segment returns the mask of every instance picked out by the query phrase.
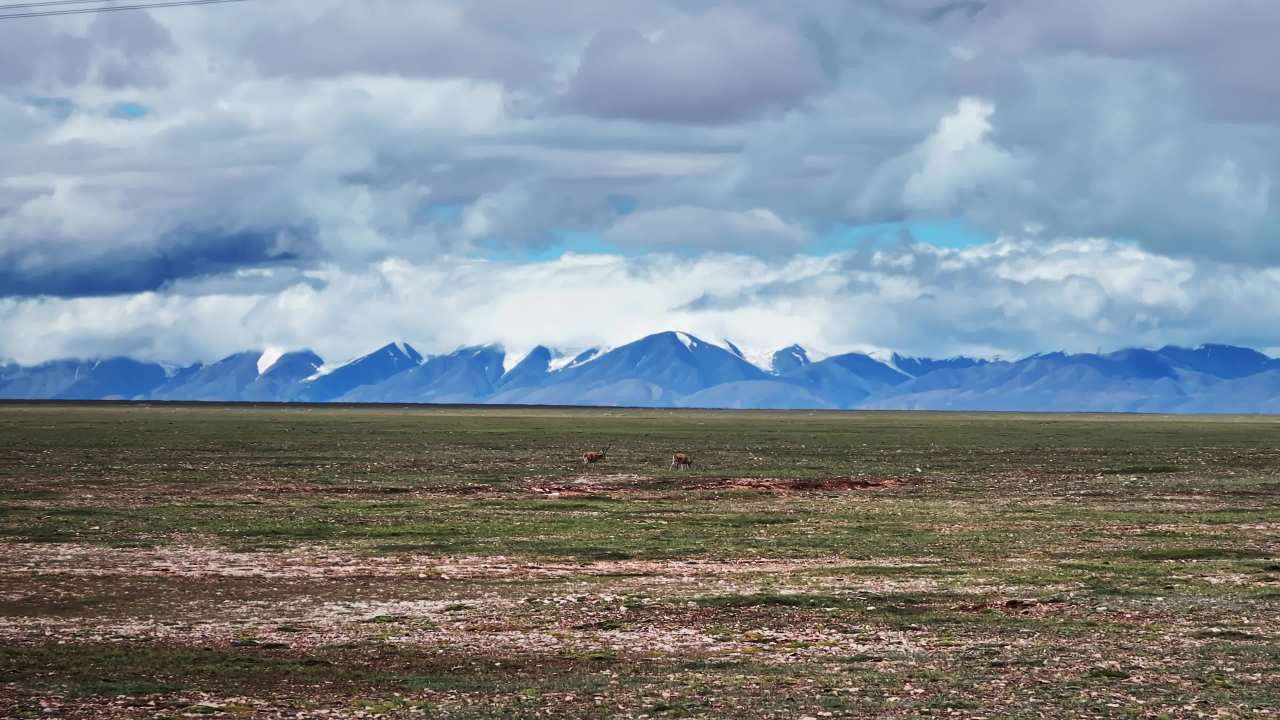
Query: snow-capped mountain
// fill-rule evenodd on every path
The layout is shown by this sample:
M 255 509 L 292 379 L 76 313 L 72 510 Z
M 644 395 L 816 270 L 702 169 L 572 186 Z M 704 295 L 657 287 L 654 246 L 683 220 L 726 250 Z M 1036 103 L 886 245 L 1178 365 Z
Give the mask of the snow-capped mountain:
M 498 390 L 506 392 L 510 392 L 524 388 L 533 387 L 543 384 L 552 370 L 552 363 L 561 357 L 558 353 L 544 346 L 539 345 L 533 349 L 513 366 L 505 372 L 498 382 Z
M 212 364 L 175 367 L 126 358 L 52 361 L 29 367 L 10 362 L 0 364 L 0 399 L 116 399 L 207 401 L 563 404 L 680 407 L 844 409 L 857 408 L 987 410 L 1206 412 L 1280 412 L 1280 361 L 1252 349 L 1222 345 L 1126 349 L 1104 354 L 1039 353 L 1016 361 L 992 361 L 968 358 L 936 359 L 855 353 L 823 357 L 795 344 L 769 353 L 747 352 L 729 340 L 710 342 L 685 332 L 661 332 L 615 348 L 591 348 L 570 356 L 543 345 L 511 358 L 501 346 L 467 347 L 427 358 L 406 343 L 391 343 L 342 365 L 328 366 L 315 352 L 271 350 L 237 353 Z
M 413 347 L 406 343 L 390 343 L 374 351 L 330 370 L 322 368 L 298 383 L 291 400 L 311 402 L 325 402 L 333 400 L 364 386 L 380 383 L 402 372 L 418 366 L 425 360 Z
M 729 350 L 682 332 L 666 332 L 655 334 L 605 352 L 594 349 L 580 354 L 569 363 L 557 369 L 548 369 L 538 381 L 526 381 L 521 387 L 499 393 L 490 401 L 499 403 L 671 406 L 680 398 L 723 383 L 766 378 L 764 372 Z
M 806 349 L 796 343 L 777 351 L 771 356 L 770 369 L 777 374 L 784 374 L 798 370 L 812 362 Z
M 426 358 L 421 364 L 376 383 L 361 386 L 336 398 L 342 402 L 417 403 L 472 403 L 483 402 L 493 394 L 503 374 L 505 351 L 495 346 L 463 348 L 448 354 Z
M 254 401 L 271 401 L 290 396 L 301 381 L 316 374 L 323 365 L 323 359 L 311 351 L 285 353 L 267 352 L 260 356 L 257 365 L 260 375 L 245 388 L 242 394 L 243 399 Z

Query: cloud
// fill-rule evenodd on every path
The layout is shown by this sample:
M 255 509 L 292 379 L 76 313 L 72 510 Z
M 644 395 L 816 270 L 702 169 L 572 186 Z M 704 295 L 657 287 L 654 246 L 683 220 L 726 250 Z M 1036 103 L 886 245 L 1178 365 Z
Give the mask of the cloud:
M 85 296 L 123 294 L 160 289 L 177 280 L 220 274 L 239 269 L 294 263 L 315 253 L 313 242 L 306 229 L 296 229 L 222 231 L 182 228 L 174 232 L 178 238 L 160 237 L 156 243 L 124 248 L 116 247 L 103 254 L 86 253 L 68 258 L 55 243 L 18 252 L 0 250 L 0 286 L 7 295 Z
M 726 337 L 752 351 L 768 351 L 796 342 L 824 351 L 893 350 L 920 355 L 978 354 L 1012 356 L 1052 349 L 1078 351 L 1171 343 L 1231 342 L 1262 347 L 1280 346 L 1276 328 L 1255 322 L 1257 307 L 1267 307 L 1280 291 L 1280 271 L 1169 258 L 1109 240 L 1006 237 L 990 244 L 959 250 L 907 243 L 885 248 L 870 247 L 821 258 L 798 256 L 782 262 L 725 253 L 686 258 L 657 254 L 633 256 L 569 255 L 553 261 L 522 263 L 456 259 L 419 263 L 390 259 L 356 271 L 323 264 L 301 276 L 264 268 L 256 285 L 241 273 L 219 281 L 179 282 L 173 292 L 147 292 L 100 298 L 12 298 L 0 301 L 0 354 L 28 363 L 55 357 L 130 354 L 173 362 L 215 359 L 242 349 L 260 347 L 312 348 L 336 362 L 396 339 L 407 339 L 431 353 L 463 345 L 500 341 L 516 352 L 543 342 L 566 349 L 625 342 L 651 332 L 680 327 L 711 340 Z
M 712 123 L 733 121 L 776 108 L 789 109 L 828 84 L 817 49 L 796 29 L 768 22 L 750 12 L 722 5 L 698 16 L 681 17 L 663 27 L 645 33 L 635 28 L 608 29 L 596 35 L 583 53 L 576 74 L 571 78 L 566 101 L 571 108 L 598 115 L 647 121 L 686 123 Z
M 543 81 L 550 72 L 549 62 L 516 36 L 505 34 L 488 25 L 470 22 L 464 7 L 458 4 L 432 1 L 406 3 L 395 0 L 366 0 L 360 3 L 329 3 L 311 16 L 295 12 L 281 13 L 280 22 L 260 26 L 243 38 L 242 51 L 266 74 L 310 78 L 354 74 L 374 74 L 442 78 L 480 78 L 520 86 Z
M 995 111 L 994 105 L 980 98 L 961 98 L 955 110 L 941 118 L 935 131 L 909 152 L 885 163 L 871 179 L 858 202 L 859 212 L 870 215 L 899 213 L 904 216 L 948 214 L 962 210 L 975 195 L 998 195 L 1003 198 L 1018 197 L 1018 180 L 1026 165 L 1011 153 L 993 142 L 991 118 Z
M 286 262 L 304 266 L 321 259 L 345 263 L 374 262 L 393 255 L 416 258 L 438 254 L 457 241 L 419 219 L 419 210 L 436 196 L 431 175 L 384 164 L 380 157 L 408 147 L 406 157 L 429 154 L 448 138 L 484 130 L 502 115 L 502 94 L 493 86 L 466 81 L 347 78 L 315 86 L 312 81 L 281 80 L 247 85 L 225 95 L 217 106 L 187 107 L 181 95 L 155 94 L 147 104 L 156 110 L 133 120 L 112 117 L 109 102 L 96 113 L 79 104 L 65 120 L 20 114 L 17 128 L 29 142 L 0 148 L 7 174 L 0 181 L 0 255 L 6 262 L 0 295 L 49 293 L 63 295 L 127 292 L 159 287 L 174 279 L 228 271 L 227 262 L 247 267 Z M 433 138 L 406 146 L 406 141 L 426 130 Z M 360 141 L 332 142 L 344 135 Z M 0 125 L 7 113 L 0 103 Z
M 1193 0 L 1134 0 L 1118 3 L 1101 0 L 1054 0 L 1033 4 L 1005 0 L 990 0 L 976 17 L 971 44 L 1006 60 L 1038 51 L 1071 51 L 1118 58 L 1155 61 L 1179 68 L 1194 85 L 1209 115 L 1234 122 L 1280 121 L 1280 91 L 1269 70 L 1275 60 L 1274 29 L 1280 22 L 1280 5 L 1252 0 L 1224 0 L 1210 4 Z
M 611 226 L 604 237 L 609 241 L 626 247 L 655 249 L 670 248 L 690 248 L 704 251 L 743 252 L 765 255 L 789 255 L 799 251 L 811 238 L 803 229 L 787 223 L 770 210 L 759 208 L 739 212 L 718 210 L 689 206 L 677 206 L 630 213 Z
M 1253 302 L 1266 306 L 1264 269 L 1280 266 L 1280 117 L 1269 69 L 1277 64 L 1272 4 L 1243 0 L 1110 3 L 801 0 L 793 3 L 658 0 L 652 3 L 526 2 L 280 0 L 276 2 L 0 23 L 0 294 L 14 308 L 115 292 L 156 313 L 155 333 L 202 298 L 278 297 L 284 284 L 300 299 L 337 297 L 396 262 L 417 270 L 464 267 L 467 257 L 540 257 L 562 230 L 608 238 L 631 253 L 668 252 L 685 266 L 710 251 L 743 264 L 701 266 L 706 272 L 797 273 L 825 259 L 800 257 L 809 236 L 852 224 L 954 217 L 993 235 L 1041 225 L 1044 237 L 1122 238 L 1155 262 L 1176 262 L 1218 298 L 1226 282 L 1252 282 Z M 773 315 L 765 299 L 803 314 L 793 280 L 771 287 L 701 288 L 654 322 L 672 326 L 694 308 L 734 329 Z M 1066 279 L 995 280 L 1008 302 L 988 301 L 1011 330 L 964 315 L 938 327 L 974 346 L 1025 347 L 1018 304 L 1064 290 Z M 875 277 L 849 282 L 803 321 L 812 337 L 852 343 L 849 332 L 831 330 L 867 301 L 857 287 L 893 294 L 914 281 Z M 1086 264 L 1069 286 L 1076 299 L 1063 312 L 1113 313 L 1118 295 Z M 952 319 L 945 288 L 931 286 L 909 312 Z M 894 259 L 923 271 L 956 260 L 916 253 Z M 842 282 L 839 273 L 811 276 L 825 290 Z M 1168 313 L 1142 310 L 1176 336 Z M 859 333 L 898 342 L 881 328 L 858 325 Z M 147 108 L 139 118 L 113 117 L 124 106 Z M 1084 322 L 1063 337 L 1085 338 Z
M 80 31 L 66 30 L 64 24 L 35 18 L 0 22 L 0 90 L 6 86 L 35 86 L 50 88 L 73 86 L 92 80 L 111 88 L 155 85 L 164 78 L 160 58 L 175 49 L 170 31 L 146 13 L 104 13 L 96 16 Z

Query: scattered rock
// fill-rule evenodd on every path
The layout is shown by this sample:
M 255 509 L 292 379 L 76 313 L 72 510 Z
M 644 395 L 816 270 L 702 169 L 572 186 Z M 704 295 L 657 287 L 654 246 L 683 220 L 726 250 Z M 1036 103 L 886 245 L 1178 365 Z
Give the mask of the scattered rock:
M 383 613 L 362 620 L 359 622 L 370 624 L 390 624 L 402 622 L 407 619 L 405 615 L 390 613 Z

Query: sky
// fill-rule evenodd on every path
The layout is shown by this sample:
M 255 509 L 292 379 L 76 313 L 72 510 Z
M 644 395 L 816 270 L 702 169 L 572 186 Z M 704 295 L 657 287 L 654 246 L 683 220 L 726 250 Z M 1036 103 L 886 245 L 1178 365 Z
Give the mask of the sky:
M 822 352 L 867 351 L 1012 357 L 1034 352 L 1227 342 L 1280 351 L 1280 225 L 1280 84 L 1274 83 L 1280 4 L 1269 0 L 795 0 L 654 0 L 647 2 L 496 0 L 255 0 L 235 4 L 0 21 L 0 357 L 29 364 L 57 357 L 130 356 L 176 363 L 208 361 L 248 348 L 312 348 L 331 361 L 352 357 L 397 339 L 430 353 L 497 341 L 516 353 L 539 343 L 570 350 L 675 328 L 760 351 L 798 343 Z

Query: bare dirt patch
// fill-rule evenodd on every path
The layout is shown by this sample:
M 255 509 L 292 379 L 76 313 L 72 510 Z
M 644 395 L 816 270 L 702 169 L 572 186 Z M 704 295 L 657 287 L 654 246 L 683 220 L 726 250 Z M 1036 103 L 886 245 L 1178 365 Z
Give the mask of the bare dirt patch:
M 832 478 L 740 477 L 717 478 L 701 478 L 687 482 L 676 480 L 676 489 L 683 491 L 755 491 L 777 495 L 809 493 L 840 493 L 884 489 L 925 482 L 921 477 L 836 477 Z M 524 488 L 534 495 L 555 498 L 591 498 L 639 497 L 668 494 L 672 489 L 672 480 L 634 475 L 612 475 L 604 477 L 586 476 L 572 482 L 540 480 L 526 481 Z
M 877 477 L 850 477 L 846 478 L 812 479 L 768 478 L 726 478 L 692 484 L 692 489 L 711 490 L 734 489 L 755 490 L 777 494 L 787 494 L 813 492 L 843 492 L 891 488 L 908 484 L 918 484 L 921 480 L 913 478 Z
M 161 575 L 191 577 L 256 577 L 267 578 L 432 576 L 447 579 L 476 578 L 525 580 L 582 576 L 659 576 L 681 578 L 696 576 L 729 576 L 760 573 L 777 574 L 829 566 L 838 560 L 829 558 L 783 560 L 742 558 L 729 561 L 690 559 L 663 561 L 631 560 L 576 562 L 545 562 L 497 557 L 427 557 L 411 555 L 372 556 L 320 546 L 297 546 L 282 552 L 234 552 L 212 547 L 174 545 L 149 548 L 114 548 L 83 544 L 0 543 L 0 578 L 31 575 L 132 576 Z

